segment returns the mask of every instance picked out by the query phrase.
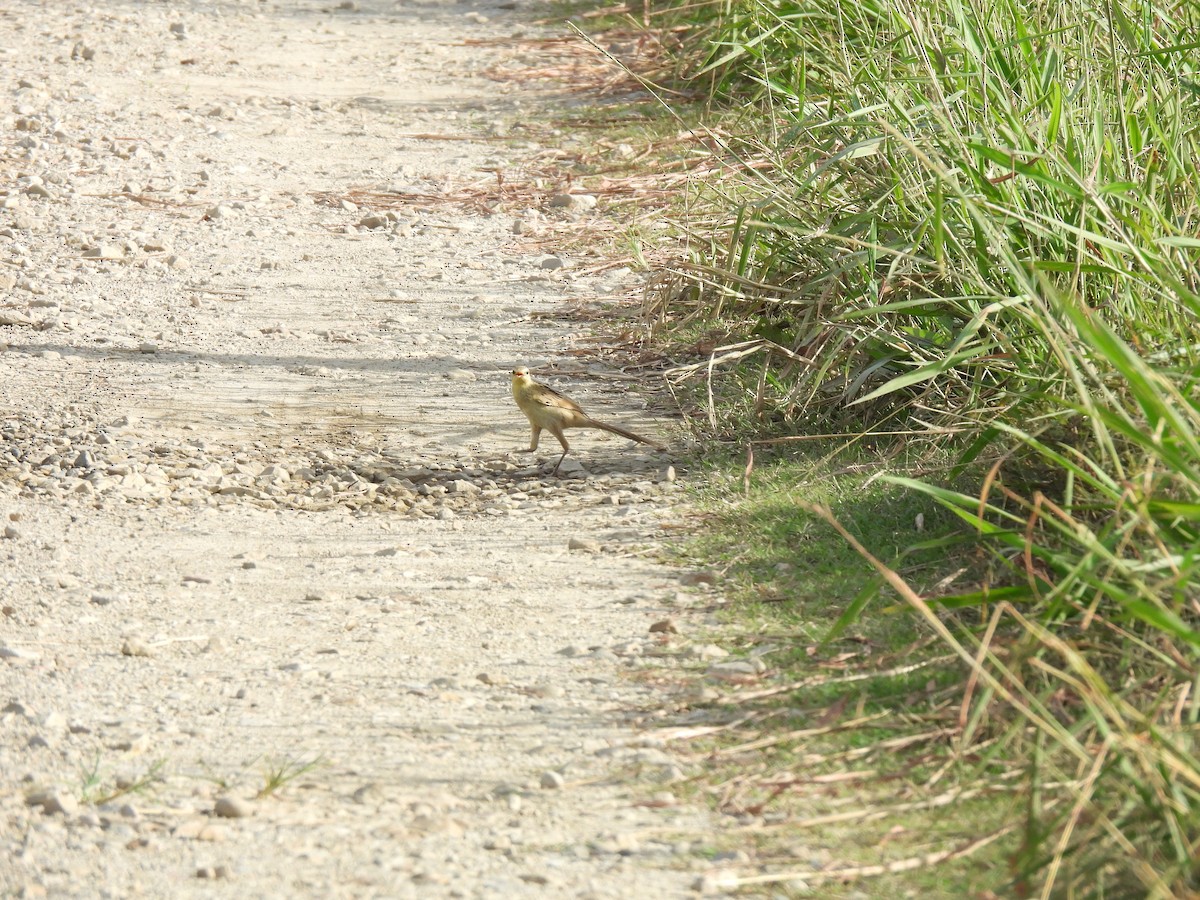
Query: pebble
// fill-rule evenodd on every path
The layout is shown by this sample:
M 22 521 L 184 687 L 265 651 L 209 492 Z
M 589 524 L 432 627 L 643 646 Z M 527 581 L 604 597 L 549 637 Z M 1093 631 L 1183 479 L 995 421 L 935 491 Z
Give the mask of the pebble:
M 111 242 L 106 242 L 86 248 L 83 253 L 84 258 L 89 258 L 111 260 L 117 260 L 125 258 L 125 251 L 122 245 Z
M 26 804 L 31 807 L 41 807 L 46 816 L 60 814 L 67 816 L 72 816 L 79 810 L 79 801 L 71 794 L 58 789 L 46 789 L 33 792 L 26 797 Z
M 600 553 L 602 548 L 600 543 L 592 539 L 577 537 L 571 537 L 568 541 L 568 549 L 584 551 L 592 553 Z
M 150 646 L 140 639 L 135 637 L 130 637 L 123 640 L 120 649 L 121 655 L 132 657 L 137 657 L 152 658 L 155 654 L 153 650 Z
M 565 785 L 565 780 L 561 774 L 552 770 L 543 772 L 539 779 L 540 786 L 545 789 L 560 789 Z
M 566 209 L 576 212 L 582 212 L 594 209 L 598 204 L 598 200 L 594 195 L 584 194 L 568 194 L 564 193 L 552 196 L 547 205 L 552 208 Z
M 222 795 L 214 801 L 213 813 L 220 818 L 246 818 L 252 816 L 254 811 L 252 805 L 247 801 L 231 795 Z
M 739 879 L 736 871 L 726 870 L 716 870 L 704 874 L 696 879 L 693 885 L 693 890 L 703 896 L 725 895 L 735 891 L 739 888 Z
M 30 648 L 15 647 L 11 645 L 0 645 L 0 659 L 4 659 L 12 662 L 30 662 L 39 660 L 42 656 L 38 651 Z

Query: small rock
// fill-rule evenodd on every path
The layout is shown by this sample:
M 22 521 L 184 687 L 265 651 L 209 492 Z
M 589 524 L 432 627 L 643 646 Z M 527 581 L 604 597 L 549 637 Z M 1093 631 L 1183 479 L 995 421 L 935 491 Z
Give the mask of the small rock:
M 14 662 L 27 661 L 35 661 L 40 659 L 40 653 L 35 650 L 7 645 L 0 645 L 0 658 Z
M 683 574 L 680 578 L 680 583 L 685 586 L 715 585 L 717 580 L 715 575 L 711 572 L 695 572 Z
M 0 326 L 27 326 L 33 324 L 33 320 L 26 316 L 13 310 L 6 310 L 0 309 Z
M 115 260 L 124 258 L 125 254 L 124 248 L 119 244 L 111 242 L 105 242 L 90 247 L 84 250 L 83 254 L 84 258 L 89 258 Z
M 568 550 L 579 550 L 598 554 L 601 550 L 601 544 L 595 540 L 577 537 L 571 537 L 568 542 Z
M 542 773 L 539 780 L 540 786 L 545 789 L 560 789 L 565 785 L 565 780 L 560 773 L 551 770 Z
M 123 640 L 120 650 L 121 654 L 126 656 L 152 658 L 154 655 L 153 649 L 139 638 L 135 637 L 130 637 Z
M 649 633 L 655 633 L 674 634 L 678 633 L 678 629 L 674 621 L 668 618 L 653 623 L 649 628 Z
M 704 896 L 723 895 L 738 889 L 739 885 L 739 880 L 735 872 L 727 870 L 718 870 L 704 874 L 697 878 L 693 885 L 693 889 L 698 893 Z
M 253 808 L 249 802 L 230 795 L 222 795 L 215 800 L 213 811 L 215 815 L 222 818 L 246 818 L 253 815 Z
M 551 208 L 566 209 L 577 212 L 587 211 L 595 208 L 598 204 L 598 200 L 594 195 L 582 194 L 571 194 L 563 193 L 555 195 L 549 200 L 547 205 Z
M 72 816 L 78 811 L 79 805 L 78 800 L 73 796 L 57 789 L 47 789 L 34 792 L 26 797 L 26 804 L 31 807 L 36 807 L 40 806 L 46 815 L 62 814 L 68 816 Z
M 539 261 L 539 268 L 546 270 L 557 270 L 565 267 L 566 263 L 561 257 L 555 256 L 548 256 Z

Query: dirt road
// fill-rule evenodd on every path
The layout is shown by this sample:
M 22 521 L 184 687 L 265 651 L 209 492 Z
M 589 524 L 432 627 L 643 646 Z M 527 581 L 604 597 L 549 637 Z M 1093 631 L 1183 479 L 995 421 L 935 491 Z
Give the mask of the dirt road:
M 0 11 L 0 698 L 0 895 L 56 897 L 673 897 L 693 892 L 710 820 L 672 792 L 686 770 L 628 717 L 657 700 L 636 675 L 687 643 L 647 632 L 679 603 L 679 575 L 650 561 L 671 492 L 670 457 L 598 432 L 580 433 L 560 479 L 544 474 L 558 447 L 523 456 L 529 431 L 507 392 L 512 365 L 553 363 L 579 377 L 555 380 L 594 413 L 669 440 L 672 426 L 614 374 L 566 355 L 577 335 L 545 312 L 617 291 L 624 275 L 584 276 L 579 261 L 533 249 L 523 235 L 572 207 L 490 211 L 455 200 L 503 172 L 512 180 L 547 147 L 519 129 L 545 99 L 482 74 L 515 48 L 467 44 L 524 29 L 520 10 L 456 3 L 216 2 L 50 4 L 18 0 Z

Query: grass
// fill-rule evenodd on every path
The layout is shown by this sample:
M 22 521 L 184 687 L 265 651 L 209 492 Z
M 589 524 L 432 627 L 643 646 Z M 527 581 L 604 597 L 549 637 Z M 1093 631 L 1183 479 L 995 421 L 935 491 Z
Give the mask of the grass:
M 965 668 L 934 641 L 897 598 L 883 599 L 876 615 L 844 619 L 853 598 L 876 595 L 877 573 L 811 507 L 818 503 L 836 506 L 853 532 L 872 546 L 890 548 L 889 562 L 931 590 L 971 562 L 960 554 L 947 555 L 937 538 L 953 527 L 953 517 L 914 493 L 899 490 L 879 476 L 889 470 L 859 450 L 761 458 L 746 484 L 733 458 L 714 457 L 701 503 L 704 526 L 678 549 L 687 561 L 715 568 L 730 599 L 718 637 L 735 654 L 758 654 L 769 663 L 765 684 L 729 690 L 710 704 L 704 717 L 737 724 L 717 736 L 688 743 L 694 759 L 704 761 L 704 774 L 696 790 L 729 819 L 746 823 L 716 839 L 716 847 L 749 849 L 755 875 L 743 874 L 742 888 L 784 886 L 787 896 L 958 896 L 1001 888 L 1010 876 L 1005 857 L 1020 846 L 1015 828 L 967 854 L 971 860 L 928 863 L 929 853 L 958 850 L 1010 823 L 1015 799 L 1010 765 L 996 765 L 953 787 L 946 781 L 946 751 L 955 723 Z M 859 869 L 870 883 L 831 872 Z M 947 801 L 947 792 L 962 789 L 962 800 Z M 912 548 L 916 538 L 925 536 L 924 547 Z M 863 776 L 842 781 L 848 771 Z
M 1186 896 L 1200 890 L 1200 775 L 1196 654 L 1199 644 L 1200 405 L 1193 399 L 1200 366 L 1200 176 L 1200 101 L 1194 63 L 1200 10 L 1195 4 L 1040 3 L 1024 0 L 726 2 L 658 7 L 655 25 L 681 39 L 673 69 L 660 76 L 708 94 L 709 134 L 722 151 L 725 169 L 697 187 L 675 264 L 650 309 L 654 334 L 686 358 L 668 374 L 703 439 L 789 451 L 819 431 L 871 435 L 879 455 L 954 462 L 924 468 L 907 463 L 849 494 L 786 471 L 768 499 L 743 501 L 702 552 L 738 547 L 730 563 L 748 621 L 795 641 L 793 661 L 820 630 L 886 644 L 893 633 L 937 640 L 958 674 L 947 756 L 957 779 L 1017 779 L 1020 816 L 1013 816 L 1005 889 L 1016 896 Z M 804 556 L 803 545 L 820 527 L 838 532 L 849 550 Z M 805 559 L 802 577 L 784 579 L 777 568 L 786 547 Z M 907 533 L 902 524 L 920 507 L 930 536 Z M 853 709 L 869 709 L 876 698 L 858 693 Z M 904 685 L 879 705 L 894 708 Z
M 324 757 L 319 756 L 309 761 L 295 758 L 269 758 L 264 761 L 262 772 L 263 784 L 255 794 L 255 799 L 262 799 L 273 796 L 296 779 L 326 764 Z
M 80 794 L 82 802 L 91 805 L 100 806 L 114 801 L 128 795 L 145 795 L 150 793 L 165 780 L 164 772 L 166 765 L 166 760 L 155 760 L 143 773 L 132 778 L 114 776 L 110 782 L 102 772 L 101 757 L 97 755 L 91 768 L 80 772 Z

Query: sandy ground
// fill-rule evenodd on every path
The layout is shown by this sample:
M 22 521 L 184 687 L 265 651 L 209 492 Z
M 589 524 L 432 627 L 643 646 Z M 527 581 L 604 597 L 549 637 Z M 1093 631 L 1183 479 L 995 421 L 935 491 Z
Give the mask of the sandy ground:
M 632 718 L 661 700 L 637 676 L 690 655 L 686 638 L 648 630 L 690 600 L 678 573 L 655 563 L 655 543 L 677 486 L 672 457 L 600 432 L 578 432 L 560 478 L 546 474 L 558 454 L 553 438 L 534 456 L 519 453 L 529 433 L 508 392 L 508 371 L 519 362 L 572 377 L 549 378 L 599 416 L 669 441 L 673 424 L 619 372 L 567 355 L 580 334 L 545 313 L 627 288 L 628 272 L 586 277 L 570 255 L 549 260 L 522 235 L 565 209 L 468 210 L 445 199 L 501 170 L 514 179 L 545 147 L 519 131 L 550 100 L 483 74 L 520 48 L 468 43 L 528 29 L 521 9 L 457 3 L 209 2 L 54 4 L 16 0 L 0 10 L 0 895 L 30 897 L 667 897 L 689 895 L 708 866 L 709 814 L 676 796 L 688 769 Z

